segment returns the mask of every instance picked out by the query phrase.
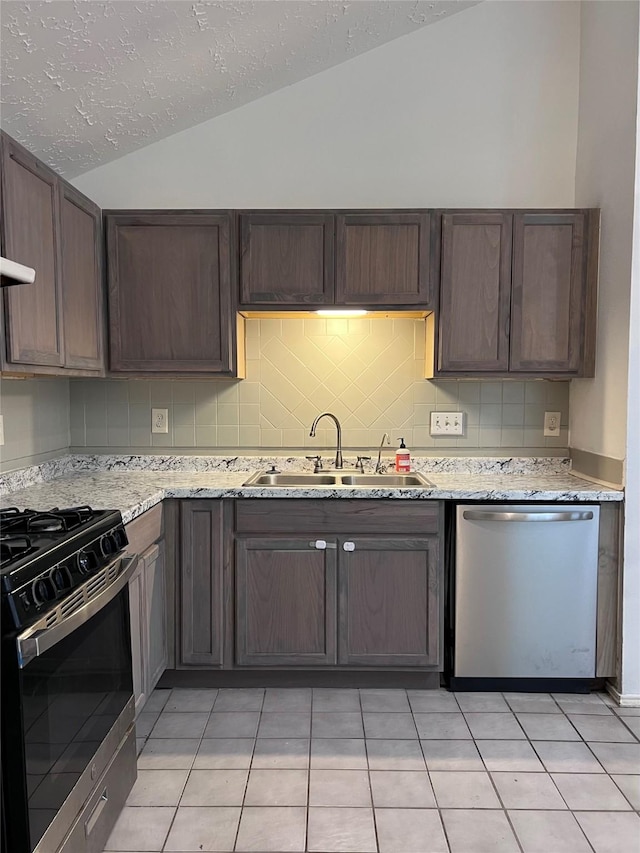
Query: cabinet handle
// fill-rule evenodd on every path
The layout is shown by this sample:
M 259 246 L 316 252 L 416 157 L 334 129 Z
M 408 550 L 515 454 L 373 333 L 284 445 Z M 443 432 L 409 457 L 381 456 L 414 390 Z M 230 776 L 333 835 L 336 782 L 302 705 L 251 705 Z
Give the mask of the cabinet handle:
M 89 838 L 89 836 L 95 827 L 104 809 L 108 802 L 108 791 L 106 787 L 102 793 L 90 816 L 85 822 L 85 838 Z
M 486 511 L 478 510 L 467 510 L 462 512 L 464 520 L 507 522 L 552 522 L 585 521 L 593 519 L 593 511 L 559 511 L 551 512 L 547 511 L 511 512 Z
M 347 541 L 343 543 L 343 550 L 346 552 L 351 552 L 355 551 L 355 543 L 351 541 Z
M 309 547 L 319 550 L 333 549 L 337 549 L 337 544 L 329 542 L 321 539 L 309 541 Z

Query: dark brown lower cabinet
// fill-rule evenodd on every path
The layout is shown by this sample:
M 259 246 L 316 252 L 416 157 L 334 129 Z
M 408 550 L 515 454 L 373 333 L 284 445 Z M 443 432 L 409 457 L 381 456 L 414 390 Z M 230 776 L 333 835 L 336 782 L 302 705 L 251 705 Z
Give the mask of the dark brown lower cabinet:
M 132 669 L 133 691 L 135 702 L 135 711 L 136 715 L 142 710 L 149 696 L 147 672 L 147 633 L 145 629 L 146 619 L 146 603 L 144 585 L 144 561 L 139 559 L 137 567 L 128 584 L 132 659 Z
M 180 621 L 177 654 L 177 667 L 221 667 L 223 662 L 224 611 L 223 606 L 223 525 L 222 502 L 213 500 L 190 500 L 181 502 L 180 511 L 181 542 L 179 588 L 180 606 Z
M 441 506 L 435 502 L 405 502 L 376 500 L 261 500 L 236 501 L 235 580 L 236 615 L 235 636 L 235 664 L 242 667 L 404 668 L 419 667 L 442 669 L 442 630 L 441 559 L 438 536 L 441 523 Z
M 336 546 L 327 548 L 325 541 L 313 542 L 307 537 L 291 539 L 248 538 L 236 542 L 236 662 L 241 665 L 258 666 L 296 665 L 304 667 L 336 664 Z
M 149 696 L 168 665 L 168 654 L 167 629 L 165 545 L 162 540 L 148 549 L 142 557 L 144 561 L 146 612 L 148 631 L 148 656 L 147 660 L 148 682 Z
M 437 538 L 392 538 L 373 537 L 339 540 L 339 664 L 358 666 L 434 666 L 439 663 L 440 645 L 438 547 Z
M 126 528 L 130 552 L 138 555 L 138 564 L 129 582 L 130 617 L 133 683 L 136 713 L 140 712 L 168 664 L 168 643 L 167 590 L 164 531 L 162 505 L 158 504 L 128 524 Z
M 164 541 L 152 545 L 139 556 L 137 568 L 129 581 L 130 620 L 131 634 L 133 690 L 135 701 L 136 716 L 142 709 L 168 664 L 165 563 L 164 558 Z

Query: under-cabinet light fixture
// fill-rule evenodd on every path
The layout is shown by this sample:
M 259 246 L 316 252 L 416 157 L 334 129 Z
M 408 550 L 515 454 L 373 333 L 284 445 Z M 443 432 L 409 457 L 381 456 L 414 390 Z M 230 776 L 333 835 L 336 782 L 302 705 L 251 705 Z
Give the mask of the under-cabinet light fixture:
M 367 315 L 367 310 L 361 309 L 347 309 L 343 310 L 337 309 L 318 309 L 315 313 L 320 316 L 324 317 L 339 318 L 351 318 Z

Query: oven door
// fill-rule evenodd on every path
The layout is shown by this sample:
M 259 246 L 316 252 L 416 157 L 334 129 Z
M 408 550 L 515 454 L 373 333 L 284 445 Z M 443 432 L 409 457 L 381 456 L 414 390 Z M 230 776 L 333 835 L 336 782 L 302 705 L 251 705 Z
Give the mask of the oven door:
M 58 849 L 133 721 L 133 702 L 128 593 L 127 584 L 138 558 L 122 555 L 48 613 L 43 619 L 13 640 L 15 652 L 14 680 L 17 692 L 3 695 L 3 800 L 9 851 L 16 853 L 49 853 Z M 3 666 L 10 661 L 3 647 Z

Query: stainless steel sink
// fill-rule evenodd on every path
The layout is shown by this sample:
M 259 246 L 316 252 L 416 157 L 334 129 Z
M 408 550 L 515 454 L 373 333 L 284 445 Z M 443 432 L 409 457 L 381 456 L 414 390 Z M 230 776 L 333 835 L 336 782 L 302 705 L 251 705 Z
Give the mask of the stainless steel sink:
M 293 472 L 289 473 L 262 473 L 258 472 L 243 484 L 243 486 L 299 487 L 310 486 L 334 485 L 339 484 L 339 477 L 332 475 L 297 473 Z
M 314 487 L 323 486 L 346 487 L 377 487 L 384 488 L 419 487 L 429 487 L 434 485 L 421 474 L 344 474 L 338 473 L 314 474 L 290 472 L 286 473 L 265 473 L 257 472 L 243 484 L 243 486 L 282 487 Z
M 392 488 L 403 487 L 428 487 L 434 485 L 420 474 L 415 473 L 413 474 L 363 474 L 341 475 L 342 484 L 346 486 L 379 487 L 388 487 Z

